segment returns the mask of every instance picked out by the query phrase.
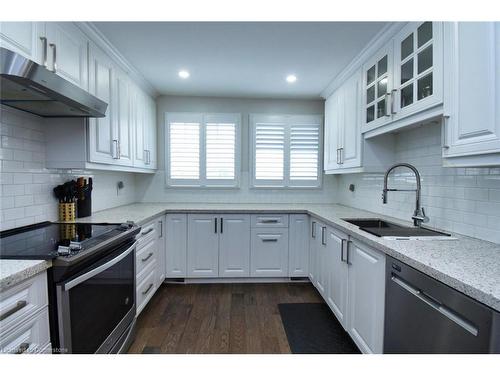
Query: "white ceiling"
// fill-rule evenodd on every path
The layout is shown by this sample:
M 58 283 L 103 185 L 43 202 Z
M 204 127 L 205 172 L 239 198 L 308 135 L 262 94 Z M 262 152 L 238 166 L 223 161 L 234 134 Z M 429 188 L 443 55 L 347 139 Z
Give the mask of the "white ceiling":
M 198 95 L 203 96 L 267 97 L 280 98 L 318 98 L 321 92 L 330 82 L 361 50 L 386 23 L 380 22 L 276 22 L 265 23 L 251 22 L 246 23 L 236 22 L 227 23 L 219 22 L 98 22 L 94 24 L 122 54 L 162 94 Z M 178 71 L 182 69 L 188 70 L 192 76 L 185 80 L 178 78 Z M 285 76 L 294 73 L 298 79 L 294 84 L 286 83 Z

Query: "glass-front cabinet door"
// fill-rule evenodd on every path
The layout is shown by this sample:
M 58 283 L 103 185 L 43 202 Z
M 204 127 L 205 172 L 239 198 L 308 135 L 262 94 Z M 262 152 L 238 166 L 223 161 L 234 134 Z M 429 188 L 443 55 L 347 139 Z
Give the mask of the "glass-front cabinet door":
M 391 102 L 392 80 L 392 42 L 382 49 L 370 60 L 363 65 L 363 99 L 362 103 L 363 112 L 362 117 L 363 131 L 371 130 L 383 125 L 391 120 Z
M 442 103 L 443 74 L 442 69 L 443 50 L 442 45 L 442 22 L 411 22 L 402 29 L 396 36 L 394 40 L 394 89 L 392 95 L 393 120 L 397 120 L 436 105 Z

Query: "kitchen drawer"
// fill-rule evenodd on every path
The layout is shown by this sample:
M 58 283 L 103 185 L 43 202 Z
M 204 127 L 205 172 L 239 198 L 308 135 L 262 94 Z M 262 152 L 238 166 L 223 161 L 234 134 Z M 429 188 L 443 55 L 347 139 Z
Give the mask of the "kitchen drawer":
M 250 277 L 288 277 L 288 229 L 284 228 L 254 228 L 251 231 Z
M 0 341 L 0 353 L 40 353 L 50 342 L 49 321 L 48 308 L 45 308 L 34 316 L 21 323 L 12 330 L 1 336 Z
M 136 252 L 136 275 L 139 275 L 148 265 L 152 263 L 157 259 L 158 245 L 158 241 L 151 241 L 144 246 Z
M 43 272 L 12 287 L 0 293 L 0 334 L 9 330 L 14 327 L 20 322 L 49 304 L 48 303 L 47 282 L 46 272 Z
M 144 246 L 157 238 L 156 220 L 152 222 L 150 222 L 142 226 L 141 229 L 140 233 L 136 236 L 136 238 L 138 242 L 137 246 L 137 250 L 139 250 Z
M 288 224 L 289 216 L 286 214 L 275 214 L 277 215 L 269 214 L 265 214 L 261 215 L 257 214 L 251 215 L 251 226 L 254 228 L 274 228 L 272 227 L 279 228 L 287 228 Z
M 136 289 L 136 305 L 137 317 L 154 294 L 156 290 L 155 284 L 156 272 L 156 261 L 154 261 L 152 266 L 146 268 L 147 272 L 140 276 L 141 281 L 138 281 Z

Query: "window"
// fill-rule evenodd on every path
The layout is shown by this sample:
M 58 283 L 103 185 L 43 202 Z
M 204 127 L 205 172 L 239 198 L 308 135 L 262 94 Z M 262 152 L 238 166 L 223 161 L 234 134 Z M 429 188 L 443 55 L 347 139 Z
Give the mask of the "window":
M 252 134 L 253 186 L 258 187 L 319 187 L 321 183 L 320 147 L 321 143 L 321 116 L 293 115 L 251 115 L 250 120 Z
M 240 149 L 240 114 L 210 114 L 188 113 L 166 113 L 166 150 L 165 154 L 166 168 L 166 181 L 168 186 L 228 187 L 237 187 L 239 182 Z

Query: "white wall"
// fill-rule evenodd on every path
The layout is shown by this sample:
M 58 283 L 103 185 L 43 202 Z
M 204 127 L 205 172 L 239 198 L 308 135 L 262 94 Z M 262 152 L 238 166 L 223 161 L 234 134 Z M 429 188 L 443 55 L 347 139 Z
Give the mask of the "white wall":
M 129 173 L 86 171 L 74 171 L 70 173 L 65 171 L 51 170 L 45 168 L 45 152 L 46 148 L 44 126 L 44 122 L 51 119 L 44 119 L 5 107 L 0 107 L 0 133 L 1 137 L 0 150 L 1 167 L 0 172 L 0 229 L 2 230 L 47 220 L 57 220 L 57 201 L 53 195 L 52 190 L 55 186 L 78 176 L 93 176 L 94 188 L 92 196 L 92 209 L 95 211 L 135 202 L 135 186 L 134 175 Z M 117 192 L 116 184 L 119 180 L 124 182 L 125 188 Z
M 261 189 L 250 189 L 249 184 L 249 133 L 248 118 L 251 113 L 315 114 L 323 115 L 324 107 L 324 100 L 251 99 L 177 96 L 162 96 L 157 99 L 158 135 L 158 171 L 154 176 L 146 175 L 136 175 L 138 200 L 144 202 L 243 202 L 247 203 L 258 202 L 273 202 L 277 203 L 298 202 L 332 203 L 335 199 L 336 178 L 332 176 L 324 176 L 322 189 L 281 190 Z M 165 112 L 175 112 L 242 113 L 242 160 L 241 189 L 224 189 L 166 188 L 165 183 L 165 168 L 164 157 L 165 153 L 164 140 L 164 130 Z
M 441 229 L 448 230 L 490 241 L 500 243 L 500 168 L 442 168 L 440 127 L 435 125 L 425 125 L 425 126 L 399 133 L 396 142 L 397 162 L 406 162 L 416 166 L 422 176 L 422 203 L 430 220 L 429 225 Z M 388 192 L 388 204 L 383 205 L 381 199 L 383 184 L 383 174 L 353 174 L 339 177 L 339 188 L 337 201 L 350 206 L 409 220 L 415 207 L 415 192 Z M 389 187 L 415 188 L 415 179 L 407 169 L 398 168 L 389 180 Z M 355 192 L 350 192 L 347 188 L 351 183 L 355 184 Z

